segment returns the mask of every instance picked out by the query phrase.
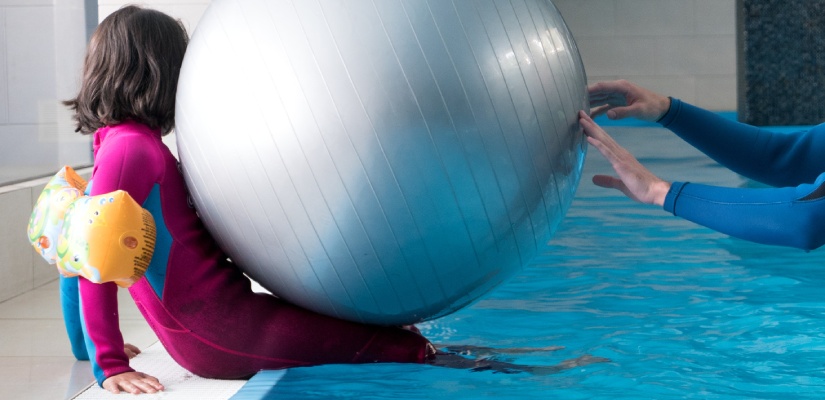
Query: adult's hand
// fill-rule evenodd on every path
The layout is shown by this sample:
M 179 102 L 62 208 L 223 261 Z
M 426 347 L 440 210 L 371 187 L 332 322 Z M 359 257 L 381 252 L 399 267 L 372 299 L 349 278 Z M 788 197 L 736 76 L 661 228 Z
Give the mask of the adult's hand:
M 609 119 L 620 119 L 630 117 L 653 122 L 661 118 L 670 109 L 670 98 L 663 96 L 624 80 L 601 82 L 588 86 L 588 91 L 591 110 L 590 114 L 592 118 L 606 113 Z
M 140 349 L 137 347 L 129 343 L 125 343 L 124 346 L 124 351 L 130 360 L 136 356 L 141 353 Z
M 657 177 L 647 169 L 628 151 L 622 147 L 598 125 L 592 119 L 585 111 L 580 111 L 579 120 L 589 144 L 596 148 L 611 164 L 618 177 L 603 175 L 595 175 L 592 182 L 601 187 L 617 189 L 630 198 L 642 203 L 663 206 L 665 197 L 670 188 L 671 184 Z

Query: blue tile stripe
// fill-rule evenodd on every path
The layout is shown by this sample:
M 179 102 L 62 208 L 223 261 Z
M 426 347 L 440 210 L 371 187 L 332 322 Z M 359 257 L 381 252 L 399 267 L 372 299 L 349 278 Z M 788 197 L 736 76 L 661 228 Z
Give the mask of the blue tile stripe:
M 275 395 L 273 391 L 277 384 L 287 372 L 287 370 L 263 370 L 251 378 L 230 400 L 255 400 L 274 399 Z

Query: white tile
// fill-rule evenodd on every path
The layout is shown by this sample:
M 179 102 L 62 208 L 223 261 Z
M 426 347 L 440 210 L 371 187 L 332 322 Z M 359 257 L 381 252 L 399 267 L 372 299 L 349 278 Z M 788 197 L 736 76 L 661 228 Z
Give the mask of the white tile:
M 63 125 L 60 132 L 57 133 L 57 156 L 55 162 L 58 168 L 67 165 L 76 167 L 89 166 L 93 164 L 92 136 L 88 135 L 82 135 L 73 131 L 74 126 Z
M 49 265 L 50 269 L 49 274 L 52 279 L 35 286 L 30 290 L 6 301 L 0 302 L 0 320 L 5 319 L 46 319 L 50 318 L 61 319 L 62 315 L 58 277 L 58 273 L 54 265 Z M 144 318 L 136 306 L 127 289 L 118 289 L 118 306 L 121 320 L 143 322 Z
M 736 0 L 694 0 L 696 4 L 696 30 L 697 34 L 722 34 L 735 35 L 736 31 L 736 20 L 735 16 Z
M 55 266 L 46 262 L 43 258 L 36 253 L 33 254 L 32 276 L 32 287 L 37 288 L 48 283 L 57 281 L 58 277 L 58 273 Z
M 0 325 L 0 335 L 3 339 L 0 343 L 0 357 L 73 357 L 64 324 L 62 319 L 54 318 L 50 319 L 3 319 Z M 121 320 L 120 325 L 125 342 L 133 344 L 140 348 L 146 348 L 157 341 L 157 337 L 145 321 L 127 320 Z
M 127 289 L 119 289 L 118 296 L 118 307 L 121 320 L 132 320 L 140 322 L 145 321 L 143 316 L 140 312 Z
M 194 376 L 178 364 L 159 343 L 148 348 L 144 352 L 133 359 L 130 364 L 135 370 L 143 372 L 155 377 L 166 387 L 162 393 L 152 395 L 142 394 L 140 398 L 157 399 L 167 399 L 171 400 L 180 399 L 188 400 L 193 399 L 231 399 L 248 381 L 240 379 L 227 380 L 210 379 Z M 89 386 L 88 390 L 82 392 L 76 399 L 81 400 L 89 400 L 120 399 L 123 395 L 113 395 L 96 386 Z
M 737 78 L 735 74 L 730 75 L 712 76 L 700 76 L 696 78 L 696 89 L 697 105 L 715 111 L 735 111 L 737 108 Z
M 0 320 L 12 320 L 10 319 L 25 320 L 62 319 L 62 313 L 59 294 L 59 287 L 55 286 L 49 290 L 30 290 L 18 296 L 0 303 Z
M 735 37 L 728 35 L 695 35 L 680 37 L 666 37 L 658 38 L 655 45 L 656 59 L 655 75 L 711 75 L 736 74 L 736 50 Z
M 91 140 L 89 136 L 74 132 L 75 125 L 72 119 L 73 113 L 61 103 L 62 100 L 75 96 L 79 87 L 82 64 L 86 46 L 85 17 L 82 0 L 59 1 L 54 8 L 53 28 L 55 35 L 53 74 L 55 78 L 54 94 L 52 98 L 39 98 L 37 102 L 37 114 L 38 118 L 37 129 L 38 148 L 51 148 L 57 154 L 53 160 L 57 165 L 87 165 L 91 163 Z
M 577 42 L 582 59 L 588 74 L 601 75 L 647 75 L 655 72 L 656 60 L 656 38 L 636 38 L 632 40 L 625 40 L 615 37 L 604 38 L 583 38 Z
M 647 75 L 654 74 L 656 70 L 656 60 L 661 56 L 656 51 L 656 44 L 659 38 L 651 37 L 641 37 L 626 41 L 619 37 L 615 37 L 610 40 L 612 47 L 618 49 L 615 63 L 617 63 L 612 66 L 606 64 L 605 69 L 610 69 L 611 74 L 636 76 L 634 75 Z
M 55 0 L 0 0 L 0 7 L 21 7 L 44 6 L 51 6 Z
M 52 174 L 58 170 L 59 143 L 49 138 L 41 137 L 40 126 L 32 124 L 26 125 L 0 125 L 0 143 L 12 143 L 12 146 L 6 145 L 0 147 L 0 182 L 14 180 L 19 180 L 37 176 L 44 176 Z
M 59 287 L 59 282 L 55 281 L 53 281 L 48 283 L 41 286 L 35 288 L 34 291 L 54 291 L 58 289 Z
M 27 239 L 26 230 L 30 213 L 26 212 L 19 212 L 19 210 L 30 210 L 31 197 L 28 191 L 22 190 L 0 194 L 0 210 L 5 210 L 0 215 L 0 263 L 0 289 L 0 301 L 13 297 L 33 288 L 32 279 L 32 259 L 34 252 Z
M 158 341 L 157 337 L 146 322 L 143 320 L 121 320 L 120 326 L 123 333 L 124 340 L 126 343 L 130 343 L 141 349 L 147 348 Z
M 36 383 L 40 376 L 49 376 L 56 375 L 56 380 L 62 383 L 68 382 L 68 372 L 66 366 L 70 368 L 73 363 L 72 359 L 61 357 L 18 357 L 16 358 L 4 358 L 1 366 L 0 364 L 0 382 L 5 383 L 17 382 L 18 383 Z M 43 372 L 38 373 L 38 369 Z
M 55 44 L 55 53 L 56 99 L 65 99 L 75 97 L 78 91 L 82 72 L 82 67 L 87 45 L 86 36 L 86 17 L 84 0 L 64 0 L 55 2 L 54 8 L 56 17 L 54 18 Z M 57 107 L 62 110 L 69 110 L 58 102 Z
M 30 193 L 31 201 L 30 208 L 33 209 L 40 195 L 45 187 L 46 183 L 51 179 L 51 176 L 40 179 L 35 183 L 30 186 Z
M 639 85 L 655 92 L 663 95 L 676 97 L 689 103 L 696 104 L 695 99 L 695 77 L 689 76 L 636 76 L 629 79 Z
M 614 35 L 616 30 L 615 9 L 615 3 L 611 1 L 595 0 L 557 0 L 553 2 L 556 6 L 576 39 L 587 37 L 609 37 Z
M 0 186 L 0 194 L 19 190 L 26 190 L 27 188 L 24 184 L 20 183 L 16 183 L 14 184 L 4 185 Z
M 37 384 L 23 384 L 15 383 L 2 386 L 3 390 L 3 395 L 10 399 L 67 399 L 72 398 L 67 392 L 66 384 L 46 382 L 41 382 Z
M 66 388 L 67 397 L 65 398 L 74 399 L 79 394 L 91 386 L 97 386 L 96 380 L 92 371 L 91 365 L 89 361 L 75 361 L 71 367 L 70 379 Z
M 62 319 L 4 319 L 0 325 L 0 335 L 3 339 L 0 343 L 0 357 L 73 357 L 70 345 Z
M 690 72 L 698 75 L 709 75 L 736 74 L 737 70 L 736 61 L 736 35 L 712 35 L 699 38 L 701 53 L 705 55 L 705 60 L 694 70 Z
M 79 382 L 85 382 L 84 386 L 89 384 L 94 379 L 88 362 L 76 362 L 73 357 L 0 357 L 0 388 L 3 398 L 10 399 L 63 399 L 77 393 Z
M 31 383 L 22 384 L 18 383 L 12 383 L 7 385 L 3 384 L 0 387 L 3 391 L 5 398 L 12 399 L 58 399 L 71 398 L 72 395 L 67 392 L 67 384 L 63 383 L 53 383 L 48 381 L 44 382 L 41 381 L 35 384 Z
M 4 8 L 0 8 L 0 124 L 4 124 L 8 123 L 9 91 L 8 84 L 7 55 L 7 41 L 6 32 L 8 28 L 6 20 L 6 12 Z
M 620 36 L 657 35 L 682 35 L 695 33 L 695 20 L 694 2 L 683 0 L 616 0 L 616 34 Z
M 7 61 L 8 69 L 9 111 L 9 122 L 17 124 L 26 123 L 40 123 L 42 116 L 39 111 L 44 101 L 53 102 L 56 98 L 55 89 L 56 85 L 55 66 L 55 36 L 53 20 L 54 14 L 52 7 L 14 7 L 6 9 Z

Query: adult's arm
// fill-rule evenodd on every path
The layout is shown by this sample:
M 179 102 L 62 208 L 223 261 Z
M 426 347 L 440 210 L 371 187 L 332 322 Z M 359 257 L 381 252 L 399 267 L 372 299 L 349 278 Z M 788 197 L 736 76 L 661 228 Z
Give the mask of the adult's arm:
M 803 184 L 796 187 L 774 188 L 726 188 L 692 183 L 674 182 L 665 198 L 664 209 L 680 217 L 729 235 L 758 243 L 794 247 L 806 250 L 815 249 L 825 244 L 825 197 L 825 174 L 821 174 L 812 184 Z
M 670 109 L 658 122 L 675 133 L 684 140 L 724 166 L 748 178 L 774 186 L 780 187 L 797 186 L 804 183 L 812 183 L 825 169 L 825 125 L 819 125 L 811 129 L 792 133 L 780 133 L 734 121 L 673 98 Z

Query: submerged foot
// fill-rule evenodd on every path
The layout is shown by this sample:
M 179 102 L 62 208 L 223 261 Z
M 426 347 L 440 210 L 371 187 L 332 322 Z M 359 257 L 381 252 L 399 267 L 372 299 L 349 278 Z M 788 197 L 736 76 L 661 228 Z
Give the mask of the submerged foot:
M 520 354 L 542 352 L 550 352 L 562 350 L 565 347 L 561 346 L 532 347 L 520 348 L 495 348 L 479 346 L 463 345 L 451 346 L 446 347 L 447 353 L 451 353 L 458 354 L 463 356 L 479 358 L 486 358 L 493 357 L 500 354 Z
M 558 373 L 570 369 L 598 363 L 607 363 L 612 361 L 608 358 L 593 356 L 586 354 L 576 358 L 565 360 L 558 364 L 553 366 L 533 366 L 530 372 L 536 375 L 546 375 Z
M 473 346 L 452 346 L 447 348 L 447 352 L 439 351 L 427 362 L 432 365 L 451 368 L 467 369 L 475 372 L 484 371 L 491 371 L 497 373 L 518 373 L 525 372 L 537 375 L 546 375 L 558 373 L 562 371 L 591 364 L 611 362 L 607 358 L 584 355 L 574 359 L 565 360 L 555 366 L 537 366 L 521 365 L 503 361 L 499 361 L 491 358 L 498 354 L 518 354 L 547 351 L 557 351 L 564 347 L 553 346 L 538 348 L 498 349 Z

